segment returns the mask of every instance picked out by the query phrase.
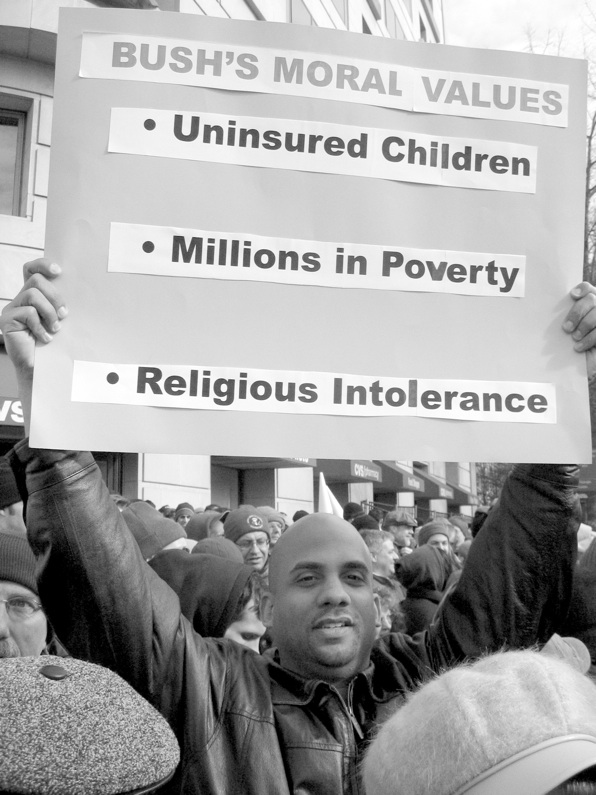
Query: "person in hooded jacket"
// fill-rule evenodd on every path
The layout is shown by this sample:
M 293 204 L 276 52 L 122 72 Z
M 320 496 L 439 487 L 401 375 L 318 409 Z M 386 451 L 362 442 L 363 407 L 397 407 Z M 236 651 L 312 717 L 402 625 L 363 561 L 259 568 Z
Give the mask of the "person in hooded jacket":
M 405 599 L 401 603 L 401 609 L 405 618 L 406 630 L 407 634 L 414 634 L 427 628 L 432 621 L 445 592 L 449 578 L 452 572 L 452 567 L 447 556 L 440 548 L 426 544 L 396 562 L 396 576 L 398 580 L 406 590 L 407 594 Z
M 259 619 L 256 601 L 257 576 L 251 567 L 216 555 L 204 554 L 188 554 L 182 550 L 166 550 L 156 555 L 148 564 L 179 596 L 181 613 L 191 621 L 195 630 L 203 637 L 220 638 L 228 637 L 258 652 L 260 640 L 266 629 Z

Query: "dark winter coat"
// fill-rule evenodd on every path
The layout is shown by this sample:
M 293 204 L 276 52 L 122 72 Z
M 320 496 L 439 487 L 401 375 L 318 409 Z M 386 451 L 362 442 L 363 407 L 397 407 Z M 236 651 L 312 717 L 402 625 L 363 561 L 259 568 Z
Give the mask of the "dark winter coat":
M 503 490 L 503 496 L 473 545 L 461 580 L 444 602 L 430 630 L 414 638 L 394 633 L 374 646 L 368 667 L 352 679 L 346 701 L 328 683 L 305 679 L 231 641 L 206 639 L 194 632 L 189 621 L 181 615 L 177 595 L 147 565 L 103 483 L 99 470 L 90 454 L 28 449 L 22 441 L 11 458 L 22 494 L 27 492 L 26 517 L 30 540 L 39 560 L 39 594 L 58 634 L 74 656 L 108 666 L 119 673 L 167 717 L 182 746 L 182 760 L 171 791 L 205 795 L 288 795 L 362 793 L 358 767 L 368 739 L 401 699 L 430 673 L 465 658 L 504 647 L 525 647 L 547 639 L 556 630 L 568 604 L 576 540 L 575 528 L 569 524 L 578 469 L 564 466 L 517 466 Z

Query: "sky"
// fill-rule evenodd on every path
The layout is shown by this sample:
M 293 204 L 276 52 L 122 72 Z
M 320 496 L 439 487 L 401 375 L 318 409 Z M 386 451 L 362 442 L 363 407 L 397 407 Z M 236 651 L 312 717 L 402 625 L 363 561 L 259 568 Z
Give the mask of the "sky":
M 442 0 L 445 22 L 445 43 L 463 46 L 524 51 L 528 51 L 528 32 L 530 29 L 535 52 L 572 57 L 584 57 L 585 45 L 596 52 L 596 0 Z

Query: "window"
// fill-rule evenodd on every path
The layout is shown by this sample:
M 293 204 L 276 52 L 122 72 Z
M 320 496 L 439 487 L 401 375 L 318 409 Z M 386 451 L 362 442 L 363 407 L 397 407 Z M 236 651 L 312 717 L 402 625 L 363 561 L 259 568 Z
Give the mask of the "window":
M 458 463 L 458 475 L 457 484 L 466 489 L 471 490 L 472 486 L 472 475 L 471 471 L 472 465 L 471 463 Z
M 21 200 L 23 176 L 23 157 L 26 121 L 26 113 L 0 107 L 0 214 L 11 215 L 21 215 Z
M 303 0 L 291 0 L 291 17 L 290 22 L 295 24 L 308 25 L 312 25 L 313 21 L 312 17 L 302 1 Z
M 366 34 L 371 34 L 371 30 L 364 17 L 362 19 L 362 32 Z
M 388 31 L 391 37 L 397 39 L 406 39 L 405 34 L 398 20 L 390 0 L 386 0 L 385 18 Z
M 381 6 L 380 0 L 368 0 L 368 4 L 372 12 L 375 19 L 379 21 L 382 17 Z
M 440 479 L 445 480 L 446 474 L 446 466 L 444 462 L 429 462 L 428 469 L 428 473 L 435 477 Z
M 338 13 L 344 22 L 346 22 L 345 4 L 345 0 L 332 0 L 333 3 Z

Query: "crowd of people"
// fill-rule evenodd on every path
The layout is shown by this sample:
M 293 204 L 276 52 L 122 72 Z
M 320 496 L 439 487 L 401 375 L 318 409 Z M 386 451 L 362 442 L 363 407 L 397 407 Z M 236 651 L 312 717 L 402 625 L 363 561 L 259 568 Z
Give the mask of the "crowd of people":
M 105 761 L 106 780 L 94 784 L 94 764 L 76 766 L 78 781 L 67 780 L 48 730 L 35 740 L 50 752 L 32 755 L 32 719 L 17 720 L 18 696 L 10 711 L 0 710 L 0 749 L 16 763 L 0 765 L 0 793 L 89 792 L 105 795 L 158 788 L 167 793 L 283 795 L 299 794 L 436 795 L 510 793 L 596 792 L 596 546 L 579 544 L 578 468 L 572 465 L 520 464 L 513 467 L 494 506 L 475 517 L 437 517 L 419 525 L 413 512 L 403 508 L 382 512 L 348 502 L 342 517 L 316 512 L 288 518 L 270 506 L 208 507 L 199 511 L 187 502 L 172 508 L 110 494 L 89 452 L 32 449 L 25 438 L 10 451 L 4 462 L 10 505 L 23 504 L 0 530 L 0 678 L 18 681 L 25 715 L 39 713 L 79 715 L 84 677 L 99 677 L 106 669 L 148 706 L 147 721 L 158 719 L 153 750 L 161 765 L 137 764 L 147 775 L 124 777 L 132 762 L 111 763 L 122 742 L 100 745 L 101 728 L 118 709 L 105 698 L 105 715 L 96 715 L 97 741 L 87 734 L 84 745 Z M 35 344 L 48 344 L 68 317 L 59 288 L 60 268 L 43 259 L 25 265 L 25 287 L 3 312 L 1 327 L 15 370 L 28 429 Z M 572 291 L 569 311 L 562 322 L 577 351 L 587 353 L 589 375 L 596 375 L 596 289 L 584 283 Z M 132 756 L 145 761 L 146 746 Z

